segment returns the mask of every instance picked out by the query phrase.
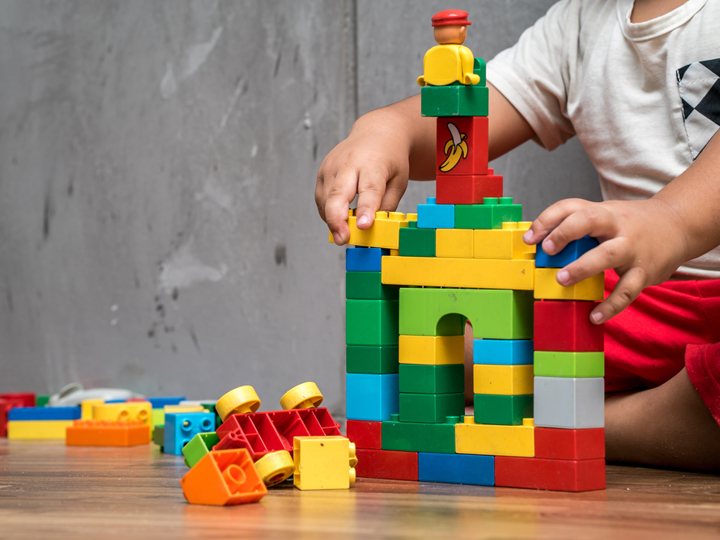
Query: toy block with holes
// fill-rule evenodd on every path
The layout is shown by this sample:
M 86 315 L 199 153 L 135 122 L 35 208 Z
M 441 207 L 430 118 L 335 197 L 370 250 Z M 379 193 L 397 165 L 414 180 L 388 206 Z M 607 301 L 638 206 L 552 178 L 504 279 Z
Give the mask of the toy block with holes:
M 91 420 L 76 420 L 73 425 L 67 428 L 66 435 L 66 446 L 114 446 L 125 447 L 149 444 L 151 437 L 151 427 L 139 420 L 122 421 Z
M 356 475 L 355 466 L 358 461 L 356 455 L 356 446 L 343 436 L 298 436 L 293 438 L 293 456 L 295 471 L 293 478 L 294 486 L 301 490 L 349 489 L 351 483 L 355 483 Z
M 411 216 L 405 216 L 405 214 L 397 212 L 376 212 L 375 219 L 373 226 L 365 230 L 359 229 L 357 225 L 357 218 L 355 210 L 349 210 L 348 223 L 350 231 L 350 238 L 346 245 L 373 247 L 397 250 L 399 247 L 399 230 L 408 226 L 408 220 Z M 333 244 L 334 240 L 331 233 L 328 240 Z
M 93 406 L 93 419 L 97 420 L 120 421 L 138 420 L 150 426 L 152 422 L 152 403 L 145 401 L 139 401 L 137 402 L 107 403 L 97 404 Z
M 165 413 L 164 436 L 164 452 L 176 455 L 183 455 L 182 448 L 190 442 L 193 437 L 199 433 L 203 433 L 212 432 L 215 426 L 214 415 L 208 412 L 176 412 L 174 413 Z

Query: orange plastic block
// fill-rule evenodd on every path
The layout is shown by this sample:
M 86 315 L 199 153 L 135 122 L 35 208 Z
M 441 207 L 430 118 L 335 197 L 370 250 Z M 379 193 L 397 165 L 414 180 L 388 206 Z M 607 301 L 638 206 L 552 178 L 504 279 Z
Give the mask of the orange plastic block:
M 189 503 L 221 506 L 257 502 L 267 494 L 267 489 L 256 470 L 249 453 L 245 448 L 208 452 L 180 481 L 184 495 Z
M 77 446 L 135 446 L 149 443 L 151 439 L 151 428 L 139 420 L 135 421 L 117 422 L 98 420 L 76 420 L 74 425 L 67 428 L 66 444 Z

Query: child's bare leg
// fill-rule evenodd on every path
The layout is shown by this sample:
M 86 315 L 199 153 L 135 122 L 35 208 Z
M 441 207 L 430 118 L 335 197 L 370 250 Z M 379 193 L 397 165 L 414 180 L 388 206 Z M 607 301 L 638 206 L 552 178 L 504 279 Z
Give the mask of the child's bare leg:
M 720 428 L 691 383 L 684 368 L 680 373 L 659 387 L 634 393 L 607 396 L 605 405 L 606 425 L 606 452 L 608 461 L 632 463 L 655 466 L 700 470 L 720 470 Z

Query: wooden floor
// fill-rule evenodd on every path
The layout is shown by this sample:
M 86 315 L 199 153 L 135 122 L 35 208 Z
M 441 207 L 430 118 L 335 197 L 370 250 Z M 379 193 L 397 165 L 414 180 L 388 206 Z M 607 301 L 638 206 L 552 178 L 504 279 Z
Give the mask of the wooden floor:
M 573 494 L 495 488 L 371 480 L 360 480 L 348 491 L 301 492 L 290 485 L 272 489 L 260 503 L 234 507 L 207 507 L 186 504 L 178 480 L 187 470 L 179 457 L 161 454 L 154 445 L 124 449 L 67 447 L 63 444 L 0 440 L 0 538 L 93 538 L 280 538 L 292 540 L 344 537 L 434 538 L 541 538 L 554 539 L 631 538 L 636 539 L 691 538 L 720 538 L 720 476 L 626 467 L 608 467 L 607 491 Z

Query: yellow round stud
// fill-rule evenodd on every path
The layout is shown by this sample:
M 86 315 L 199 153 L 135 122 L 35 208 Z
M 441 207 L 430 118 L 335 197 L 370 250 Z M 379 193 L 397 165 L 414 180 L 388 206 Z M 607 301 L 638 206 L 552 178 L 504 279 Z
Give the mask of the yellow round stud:
M 216 404 L 216 411 L 223 421 L 233 414 L 238 414 L 251 413 L 257 411 L 261 404 L 261 402 L 255 390 L 252 386 L 242 386 L 232 390 L 221 397 Z
M 314 408 L 320 405 L 323 400 L 323 396 L 317 386 L 314 382 L 305 382 L 291 389 L 282 396 L 280 400 L 281 407 L 285 410 Z
M 358 459 L 356 453 L 356 446 L 353 442 L 349 443 L 349 465 L 351 469 L 354 469 L 358 462 Z
M 295 466 L 292 457 L 288 451 L 283 450 L 274 452 L 267 454 L 254 463 L 260 477 L 267 487 L 270 487 L 280 483 L 295 473 Z

